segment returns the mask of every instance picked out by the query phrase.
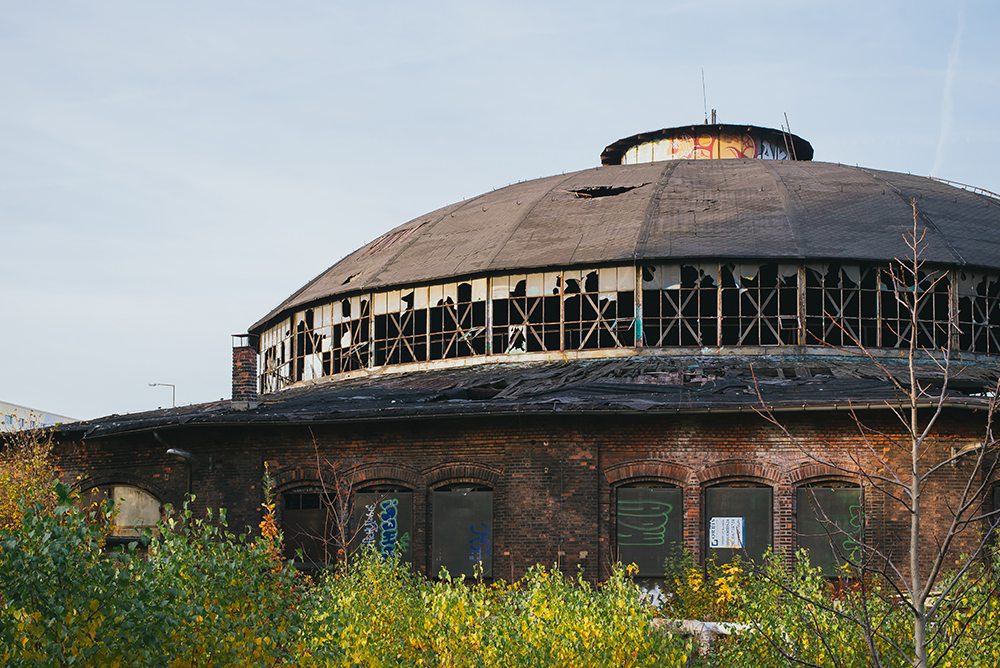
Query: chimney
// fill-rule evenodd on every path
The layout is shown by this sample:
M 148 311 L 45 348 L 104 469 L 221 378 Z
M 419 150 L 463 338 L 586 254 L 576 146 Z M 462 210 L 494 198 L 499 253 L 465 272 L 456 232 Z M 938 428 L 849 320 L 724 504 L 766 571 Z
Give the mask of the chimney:
M 232 339 L 232 400 L 233 408 L 240 410 L 245 410 L 256 407 L 258 396 L 257 357 L 257 337 L 249 334 L 233 334 Z

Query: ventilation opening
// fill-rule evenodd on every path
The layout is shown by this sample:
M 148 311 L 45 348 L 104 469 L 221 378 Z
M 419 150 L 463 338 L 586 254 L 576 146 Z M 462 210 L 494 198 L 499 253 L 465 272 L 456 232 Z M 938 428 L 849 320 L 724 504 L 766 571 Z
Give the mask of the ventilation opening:
M 569 191 L 579 198 L 596 198 L 616 196 L 629 191 L 648 185 L 648 183 L 642 183 L 642 184 L 626 186 L 592 186 L 569 190 Z

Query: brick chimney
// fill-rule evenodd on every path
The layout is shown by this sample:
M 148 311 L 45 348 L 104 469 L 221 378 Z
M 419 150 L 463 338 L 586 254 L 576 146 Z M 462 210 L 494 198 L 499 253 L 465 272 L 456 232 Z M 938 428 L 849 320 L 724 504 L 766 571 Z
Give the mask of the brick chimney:
M 249 334 L 233 335 L 232 358 L 232 399 L 233 407 L 239 409 L 247 409 L 255 407 L 258 399 L 257 356 L 257 337 Z

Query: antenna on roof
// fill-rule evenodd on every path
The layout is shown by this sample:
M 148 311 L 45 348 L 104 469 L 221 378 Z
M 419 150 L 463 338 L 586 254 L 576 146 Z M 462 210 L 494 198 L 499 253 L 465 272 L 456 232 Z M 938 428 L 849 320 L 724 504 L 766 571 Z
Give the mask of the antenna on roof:
M 704 124 L 708 125 L 708 117 L 707 96 L 706 92 L 705 79 L 704 68 L 701 68 L 703 95 L 704 120 Z

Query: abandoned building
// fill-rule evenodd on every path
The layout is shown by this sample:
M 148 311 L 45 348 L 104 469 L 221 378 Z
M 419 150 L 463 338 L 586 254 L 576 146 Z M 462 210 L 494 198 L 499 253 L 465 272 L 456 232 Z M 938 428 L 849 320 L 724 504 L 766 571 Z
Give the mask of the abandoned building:
M 770 546 L 786 555 L 803 545 L 828 572 L 836 569 L 865 518 L 865 532 L 889 554 L 902 553 L 907 525 L 898 507 L 853 472 L 872 453 L 884 453 L 904 431 L 888 407 L 899 399 L 888 375 L 903 367 L 910 340 L 922 348 L 950 351 L 952 367 L 931 447 L 945 453 L 972 451 L 982 442 L 987 412 L 985 395 L 1000 362 L 1000 200 L 990 193 L 918 176 L 813 161 L 810 143 L 786 132 L 750 126 L 712 124 L 659 130 L 622 139 L 604 149 L 599 167 L 513 184 L 415 218 L 351 253 L 287 298 L 233 340 L 233 400 L 96 419 L 58 427 L 60 465 L 77 485 L 122 499 L 117 533 L 128 536 L 157 521 L 162 505 L 196 494 L 196 508 L 227 507 L 231 526 L 257 527 L 267 466 L 290 554 L 314 563 L 362 543 L 396 549 L 422 573 L 471 573 L 479 562 L 486 577 L 516 578 L 537 561 L 603 578 L 614 561 L 633 562 L 654 579 L 681 547 L 698 559 L 758 556 Z M 913 200 L 925 237 L 924 266 L 909 289 L 927 292 L 913 328 L 892 278 L 893 259 L 909 255 L 902 236 L 913 228 Z M 929 530 L 948 513 L 947 500 L 972 472 L 960 457 L 932 480 Z M 939 368 L 924 360 L 917 375 L 944 380 Z M 761 417 L 762 405 L 774 411 L 780 427 Z M 880 369 L 861 350 L 882 359 Z

